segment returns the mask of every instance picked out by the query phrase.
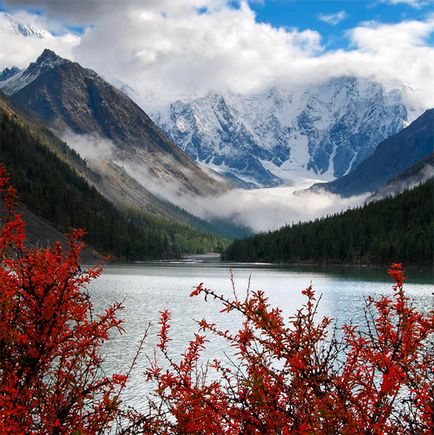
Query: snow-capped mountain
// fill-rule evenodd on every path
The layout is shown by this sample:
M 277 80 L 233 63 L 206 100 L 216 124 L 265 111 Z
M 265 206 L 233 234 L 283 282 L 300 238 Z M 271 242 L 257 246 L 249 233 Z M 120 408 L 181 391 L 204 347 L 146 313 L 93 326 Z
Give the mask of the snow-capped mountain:
M 11 34 L 19 35 L 25 37 L 35 38 L 40 39 L 53 38 L 53 35 L 48 31 L 39 27 L 29 23 L 25 23 L 21 22 L 8 13 L 4 12 L 0 12 L 0 25 Z
M 402 101 L 400 91 L 387 91 L 380 83 L 349 77 L 341 77 L 306 89 L 292 90 L 276 87 L 251 95 L 244 95 L 233 92 L 222 94 L 211 93 L 204 97 L 181 99 L 157 110 L 145 107 L 154 121 L 184 150 L 194 159 L 221 173 L 225 173 L 257 186 L 271 186 L 285 182 L 290 183 L 301 177 L 330 180 L 345 174 L 374 152 L 376 147 L 381 141 L 402 129 L 407 124 L 407 110 Z

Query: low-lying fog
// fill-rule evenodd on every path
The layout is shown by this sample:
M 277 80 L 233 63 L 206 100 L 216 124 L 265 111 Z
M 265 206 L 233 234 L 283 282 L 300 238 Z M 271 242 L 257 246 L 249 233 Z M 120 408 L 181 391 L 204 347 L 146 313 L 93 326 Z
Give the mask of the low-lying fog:
M 287 224 L 291 224 L 300 221 L 305 221 L 332 214 L 363 204 L 370 194 L 345 198 L 330 193 L 306 191 L 311 185 L 321 181 L 316 179 L 304 179 L 291 186 L 246 190 L 242 189 L 234 189 L 213 197 L 201 197 L 181 193 L 182 188 L 175 183 L 165 183 L 148 173 L 144 167 L 136 162 L 116 159 L 113 152 L 114 146 L 109 140 L 101 138 L 96 135 L 78 135 L 71 132 L 64 132 L 61 136 L 66 142 L 91 164 L 97 160 L 109 160 L 124 168 L 126 172 L 148 190 L 156 196 L 169 201 L 184 209 L 194 215 L 207 220 L 217 219 L 222 220 L 228 220 L 238 225 L 249 228 L 256 232 L 273 230 Z
M 247 190 L 235 189 L 214 198 L 195 199 L 183 197 L 171 198 L 180 206 L 204 219 L 227 219 L 239 225 L 249 227 L 255 232 L 273 230 L 287 224 L 291 224 L 300 221 L 305 221 L 339 212 L 358 205 L 363 204 L 369 194 L 345 198 L 329 193 L 304 191 L 318 180 L 307 180 L 292 186 Z

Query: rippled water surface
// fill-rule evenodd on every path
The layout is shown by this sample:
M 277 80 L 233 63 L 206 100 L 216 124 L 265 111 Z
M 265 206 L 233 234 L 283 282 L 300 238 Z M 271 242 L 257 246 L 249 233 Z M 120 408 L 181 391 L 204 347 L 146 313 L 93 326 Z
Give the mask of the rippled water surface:
M 172 316 L 172 325 L 170 329 L 172 354 L 174 358 L 185 350 L 188 341 L 197 328 L 194 320 L 206 319 L 216 323 L 224 329 L 234 330 L 239 324 L 238 316 L 219 313 L 220 305 L 214 301 L 205 302 L 202 297 L 189 298 L 189 294 L 196 285 L 203 282 L 205 286 L 224 294 L 231 293 L 230 272 L 229 265 L 222 263 L 212 264 L 148 263 L 139 265 L 107 266 L 102 276 L 90 285 L 89 289 L 97 311 L 116 301 L 123 301 L 125 309 L 121 316 L 125 321 L 125 334 L 113 337 L 104 349 L 106 354 L 105 368 L 108 373 L 117 372 L 127 369 L 136 351 L 136 346 L 150 321 L 151 325 L 150 333 L 124 396 L 137 407 L 144 407 L 144 397 L 151 387 L 145 380 L 143 373 L 148 365 L 147 356 L 152 356 L 158 328 L 156 324 L 161 310 L 169 309 Z M 232 268 L 237 290 L 242 295 L 250 283 L 251 290 L 264 289 L 272 304 L 280 307 L 286 315 L 290 315 L 305 302 L 300 292 L 312 283 L 318 295 L 322 294 L 319 313 L 335 318 L 340 323 L 363 323 L 363 302 L 367 296 L 391 292 L 391 282 L 385 269 L 355 268 L 315 268 L 311 267 L 297 268 L 288 268 L 263 265 L 239 265 Z M 406 287 L 407 293 L 421 309 L 426 309 L 434 306 L 432 270 L 409 269 Z M 208 344 L 205 358 L 226 358 L 224 354 L 229 351 L 223 342 L 212 339 Z

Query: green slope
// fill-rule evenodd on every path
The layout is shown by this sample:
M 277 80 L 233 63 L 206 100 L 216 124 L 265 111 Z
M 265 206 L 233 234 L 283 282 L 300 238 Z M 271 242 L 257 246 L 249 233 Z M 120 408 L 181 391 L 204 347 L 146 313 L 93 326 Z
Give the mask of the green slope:
M 433 213 L 433 181 L 432 179 L 417 187 L 396 196 L 387 198 L 329 217 L 310 222 L 284 227 L 276 231 L 235 241 L 226 251 L 224 255 L 225 259 L 239 261 L 255 261 L 297 263 L 326 263 L 383 264 L 397 261 L 406 264 L 433 264 L 433 232 L 434 228 Z
M 9 170 L 13 183 L 18 189 L 20 201 L 34 213 L 46 219 L 57 229 L 64 231 L 69 227 L 85 227 L 88 231 L 87 241 L 102 253 L 111 254 L 120 259 L 137 260 L 176 257 L 183 253 L 198 253 L 222 249 L 228 243 L 224 239 L 201 232 L 184 225 L 180 225 L 139 213 L 129 214 L 119 210 L 85 181 L 73 168 L 48 147 L 45 138 L 7 105 L 3 99 L 0 109 L 0 160 Z M 80 165 L 86 166 L 74 152 L 66 149 L 65 153 L 72 153 L 71 158 L 77 160 Z

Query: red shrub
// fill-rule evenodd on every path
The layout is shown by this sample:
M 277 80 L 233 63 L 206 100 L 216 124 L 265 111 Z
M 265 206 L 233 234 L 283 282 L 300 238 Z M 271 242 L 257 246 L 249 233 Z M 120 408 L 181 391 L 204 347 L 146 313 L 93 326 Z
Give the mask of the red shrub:
M 227 367 L 220 361 L 209 362 L 204 370 L 216 370 L 217 381 L 207 381 L 197 363 L 205 346 L 205 335 L 196 334 L 180 361 L 176 362 L 169 356 L 168 345 L 169 313 L 163 312 L 161 318 L 160 348 L 169 364 L 169 369 L 163 369 L 156 359 L 147 372 L 148 378 L 157 382 L 156 392 L 158 399 L 154 401 L 150 416 L 140 419 L 133 430 L 139 427 L 146 432 L 191 433 L 363 433 L 371 434 L 388 433 L 430 433 L 433 427 L 434 367 L 434 311 L 424 315 L 412 307 L 403 290 L 404 273 L 400 264 L 393 264 L 388 272 L 395 281 L 392 294 L 376 301 L 368 299 L 366 309 L 366 324 L 363 329 L 348 325 L 343 328 L 342 338 L 338 338 L 335 330 L 330 330 L 331 319 L 316 320 L 317 301 L 311 286 L 303 292 L 307 299 L 305 305 L 286 323 L 279 309 L 270 307 L 263 291 L 253 292 L 241 301 L 236 297 L 229 299 L 199 285 L 191 294 L 212 297 L 222 302 L 224 312 L 238 311 L 243 317 L 242 328 L 235 334 L 222 330 L 204 320 L 199 322 L 199 330 L 223 337 L 236 352 L 238 365 Z
M 78 240 L 84 232 L 77 230 L 72 232 L 69 241 L 69 250 L 64 250 L 58 243 L 51 248 L 26 248 L 24 225 L 19 215 L 13 214 L 15 191 L 9 185 L 4 168 L 0 168 L 0 197 L 3 203 L 0 243 L 0 433 L 70 433 L 77 431 L 88 433 L 100 433 L 115 417 L 118 406 L 118 391 L 127 379 L 119 374 L 109 378 L 102 374 L 100 349 L 112 330 L 121 331 L 121 322 L 115 314 L 122 307 L 118 304 L 109 307 L 103 315 L 93 315 L 92 305 L 84 287 L 100 274 L 101 268 L 97 267 L 82 272 L 78 263 L 80 252 L 83 246 Z

